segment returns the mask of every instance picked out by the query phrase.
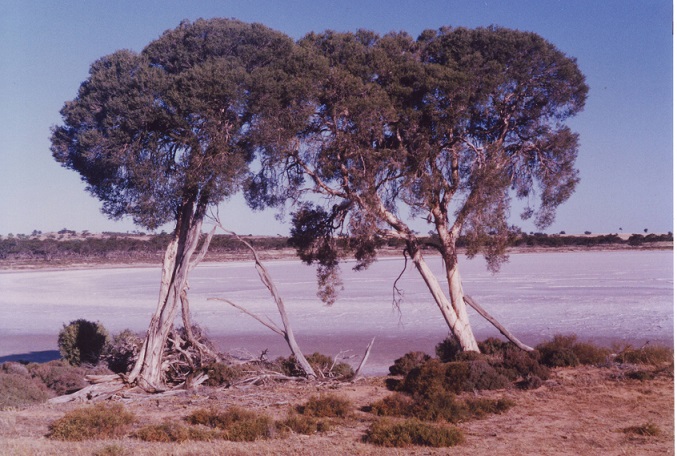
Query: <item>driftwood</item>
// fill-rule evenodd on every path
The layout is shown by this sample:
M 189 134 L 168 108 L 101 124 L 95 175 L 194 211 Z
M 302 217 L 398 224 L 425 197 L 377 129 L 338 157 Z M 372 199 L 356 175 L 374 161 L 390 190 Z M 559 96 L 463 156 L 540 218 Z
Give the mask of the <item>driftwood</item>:
M 525 344 L 520 341 L 494 318 L 490 314 L 468 295 L 464 295 L 464 301 L 471 307 L 498 329 L 506 338 L 518 347 L 523 350 L 528 351 L 533 351 L 533 348 Z
M 255 262 L 255 267 L 263 284 L 267 287 L 277 306 L 282 321 L 283 329 L 264 323 L 262 319 L 247 311 L 244 312 L 253 317 L 270 329 L 283 336 L 306 377 L 314 379 L 318 377 L 308 362 L 297 343 L 290 323 L 288 319 L 284 302 L 279 294 L 275 285 L 267 269 L 261 262 L 257 252 L 252 245 L 235 233 L 224 228 L 215 216 L 217 225 L 226 233 L 232 235 L 248 248 L 252 254 Z M 229 301 L 221 299 L 222 300 L 244 311 L 242 307 L 235 305 Z

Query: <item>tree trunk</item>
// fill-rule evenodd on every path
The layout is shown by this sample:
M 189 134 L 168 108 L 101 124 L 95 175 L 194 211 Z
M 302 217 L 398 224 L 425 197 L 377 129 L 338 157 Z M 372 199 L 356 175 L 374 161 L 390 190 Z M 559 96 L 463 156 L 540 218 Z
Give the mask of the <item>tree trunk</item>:
M 471 351 L 480 352 L 471 327 L 468 321 L 466 312 L 465 317 L 465 321 L 461 319 L 442 289 L 437 278 L 429 268 L 424 260 L 420 250 L 417 246 L 408 246 L 410 255 L 416 267 L 431 293 L 453 335 L 459 343 L 463 351 Z M 464 308 L 463 297 L 463 293 L 459 277 L 457 269 L 453 276 L 455 279 L 453 287 L 450 283 L 450 290 L 452 300 L 460 295 L 461 302 Z
M 190 259 L 197 246 L 202 224 L 203 212 L 200 207 L 194 212 L 195 203 L 191 201 L 184 204 L 178 218 L 174 236 L 166 250 L 162 268 L 161 287 L 156 311 L 151 320 L 148 331 L 135 366 L 127 377 L 128 383 L 135 383 L 145 390 L 150 392 L 161 391 L 165 389 L 163 377 L 162 359 L 164 350 L 169 333 L 174 323 L 181 301 L 181 294 L 186 287 L 187 275 L 190 268 Z

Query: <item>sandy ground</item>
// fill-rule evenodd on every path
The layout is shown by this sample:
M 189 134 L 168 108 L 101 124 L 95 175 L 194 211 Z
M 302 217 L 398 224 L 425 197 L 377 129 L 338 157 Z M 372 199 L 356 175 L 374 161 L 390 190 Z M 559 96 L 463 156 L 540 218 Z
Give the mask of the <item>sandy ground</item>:
M 384 379 L 374 377 L 351 384 L 330 383 L 315 385 L 289 384 L 271 384 L 240 389 L 215 389 L 201 388 L 175 397 L 159 399 L 153 397 L 127 405 L 139 418 L 139 424 L 158 424 L 166 420 L 178 421 L 195 409 L 238 405 L 266 413 L 276 418 L 286 417 L 290 407 L 304 403 L 312 394 L 331 392 L 350 399 L 354 405 L 355 417 L 345 421 L 329 432 L 307 436 L 293 434 L 289 438 L 245 443 L 224 442 L 204 443 L 191 442 L 180 444 L 145 443 L 128 437 L 113 441 L 95 441 L 80 443 L 57 442 L 45 438 L 49 423 L 82 404 L 47 405 L 37 406 L 25 410 L 0 412 L 0 447 L 6 455 L 90 455 L 112 445 L 124 451 L 115 454 L 140 455 L 213 455 L 232 454 L 345 455 L 350 454 L 507 455 L 674 455 L 674 380 L 672 374 L 645 381 L 622 379 L 620 368 L 581 367 L 560 369 L 539 389 L 527 391 L 505 390 L 479 393 L 482 397 L 508 397 L 517 404 L 506 413 L 477 421 L 470 421 L 459 425 L 466 437 L 465 443 L 451 449 L 407 448 L 403 449 L 385 449 L 362 443 L 362 436 L 375 417 L 359 409 L 391 393 L 384 387 Z M 623 429 L 649 423 L 658 426 L 660 433 L 656 437 L 623 433 Z

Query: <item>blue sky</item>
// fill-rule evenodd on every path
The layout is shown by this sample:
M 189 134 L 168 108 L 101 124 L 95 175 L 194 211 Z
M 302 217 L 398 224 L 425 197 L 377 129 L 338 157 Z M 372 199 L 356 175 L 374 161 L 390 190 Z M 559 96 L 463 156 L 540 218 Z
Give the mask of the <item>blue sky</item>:
M 232 17 L 248 22 L 259 22 L 298 38 L 311 31 L 370 29 L 381 33 L 402 29 L 416 37 L 422 30 L 446 25 L 471 27 L 497 25 L 538 33 L 577 60 L 591 88 L 585 111 L 569 123 L 580 134 L 579 167 L 582 181 L 573 197 L 561 208 L 549 232 L 581 233 L 587 230 L 600 233 L 644 231 L 662 233 L 673 230 L 673 74 L 672 1 L 508 0 L 476 1 L 437 0 L 287 1 L 138 1 L 0 0 L 0 235 L 67 229 L 123 232 L 137 229 L 129 220 L 111 221 L 99 212 L 100 203 L 85 191 L 77 173 L 60 167 L 52 158 L 49 149 L 50 126 L 60 123 L 59 112 L 65 101 L 73 99 L 93 60 L 122 48 L 138 51 L 168 29 L 176 27 L 182 19 Z M 275 220 L 273 211 L 252 214 L 238 196 L 221 207 L 222 222 L 242 234 L 287 234 L 288 226 Z M 527 224 L 521 225 L 526 232 L 534 229 Z

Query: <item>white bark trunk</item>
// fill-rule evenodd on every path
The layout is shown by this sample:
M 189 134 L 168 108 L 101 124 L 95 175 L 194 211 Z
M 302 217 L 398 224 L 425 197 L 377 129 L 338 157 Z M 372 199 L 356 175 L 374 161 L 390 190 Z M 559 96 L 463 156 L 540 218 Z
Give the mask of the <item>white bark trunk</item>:
M 187 276 L 190 266 L 190 259 L 197 246 L 202 224 L 201 218 L 194 219 L 190 210 L 190 216 L 186 213 L 189 219 L 180 221 L 174 237 L 167 248 L 163 262 L 161 281 L 161 287 L 156 310 L 151 320 L 145 341 L 142 346 L 137 362 L 127 378 L 128 383 L 135 383 L 142 388 L 148 391 L 160 391 L 164 389 L 162 362 L 163 354 L 168 335 L 174 323 L 181 301 L 181 294 L 186 286 Z

